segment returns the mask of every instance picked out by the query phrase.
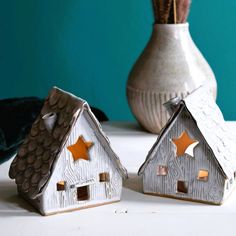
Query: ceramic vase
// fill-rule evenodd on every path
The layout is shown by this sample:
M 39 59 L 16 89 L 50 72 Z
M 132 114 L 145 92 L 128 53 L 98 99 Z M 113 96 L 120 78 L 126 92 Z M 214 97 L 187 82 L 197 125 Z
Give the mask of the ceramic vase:
M 196 46 L 191 37 L 188 23 L 183 24 L 155 24 L 153 30 L 151 37 L 145 49 L 131 70 L 127 84 L 127 96 L 129 105 L 133 113 L 140 125 L 150 132 L 154 133 L 158 133 L 168 120 L 169 116 L 163 105 L 168 100 L 177 96 L 183 98 L 201 85 L 208 86 L 209 91 L 216 100 L 217 86 L 214 74 L 206 60 Z

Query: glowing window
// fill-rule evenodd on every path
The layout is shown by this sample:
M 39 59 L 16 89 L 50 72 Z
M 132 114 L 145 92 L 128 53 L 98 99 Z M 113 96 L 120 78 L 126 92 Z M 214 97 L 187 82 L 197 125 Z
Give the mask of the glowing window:
M 207 170 L 199 170 L 198 174 L 197 179 L 203 181 L 208 181 L 208 177 L 209 173 Z
M 101 173 L 99 175 L 99 181 L 102 182 L 109 182 L 110 178 L 109 173 L 105 172 Z
M 64 181 L 59 181 L 57 184 L 57 191 L 64 191 L 66 187 L 66 182 Z
M 167 166 L 159 165 L 157 167 L 157 176 L 166 176 L 167 174 L 168 169 Z
M 191 138 L 185 130 L 178 138 L 173 138 L 172 141 L 175 144 L 176 148 L 176 156 L 179 157 L 184 155 L 185 154 L 189 154 L 187 155 L 193 156 L 193 152 L 194 148 L 198 145 L 199 142 L 198 141 Z

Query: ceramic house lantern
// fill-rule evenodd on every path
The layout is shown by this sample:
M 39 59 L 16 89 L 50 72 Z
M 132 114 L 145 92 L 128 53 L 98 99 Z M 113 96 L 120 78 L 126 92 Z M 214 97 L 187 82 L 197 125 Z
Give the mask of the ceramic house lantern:
M 201 87 L 182 100 L 176 98 L 169 101 L 166 105 L 172 116 L 162 130 L 156 142 L 148 154 L 145 162 L 140 168 L 139 173 L 143 178 L 143 189 L 144 193 L 161 196 L 219 205 L 229 196 L 235 186 L 236 156 L 233 140 L 226 126 L 222 113 L 205 88 Z
M 10 178 L 15 179 L 19 194 L 33 205 L 43 215 L 48 215 L 56 213 L 106 204 L 119 201 L 121 197 L 122 185 L 122 178 L 127 178 L 127 171 L 121 164 L 119 159 L 113 151 L 106 136 L 103 132 L 99 123 L 91 111 L 88 103 L 81 99 L 63 91 L 57 88 L 53 88 L 45 102 L 43 107 L 41 113 L 32 126 L 30 133 L 25 140 L 11 165 L 9 173 Z

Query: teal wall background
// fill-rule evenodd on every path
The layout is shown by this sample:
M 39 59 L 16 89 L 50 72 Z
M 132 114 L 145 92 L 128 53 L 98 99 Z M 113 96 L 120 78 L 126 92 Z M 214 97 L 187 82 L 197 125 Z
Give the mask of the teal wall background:
M 125 90 L 125 85 L 130 68 L 144 47 L 151 33 L 153 20 L 151 5 L 151 0 L 35 0 L 0 0 L 0 98 L 35 95 L 44 97 L 53 85 L 60 87 L 86 99 L 89 103 L 102 109 L 114 120 L 124 120 L 133 119 L 126 101 Z M 196 43 L 212 67 L 216 75 L 218 83 L 218 102 L 224 114 L 226 119 L 236 119 L 235 103 L 236 99 L 236 62 L 235 58 L 236 52 L 236 16 L 235 12 L 236 6 L 236 0 L 223 1 L 219 0 L 193 0 L 189 19 L 191 28 L 191 33 Z

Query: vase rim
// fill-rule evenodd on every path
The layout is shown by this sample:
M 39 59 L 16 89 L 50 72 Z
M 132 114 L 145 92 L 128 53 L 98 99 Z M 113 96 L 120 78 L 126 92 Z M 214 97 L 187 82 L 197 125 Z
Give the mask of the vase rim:
M 162 27 L 170 28 L 179 27 L 188 27 L 189 25 L 189 23 L 187 22 L 183 23 L 173 24 L 163 24 L 155 23 L 153 24 L 154 28 L 155 26 Z

